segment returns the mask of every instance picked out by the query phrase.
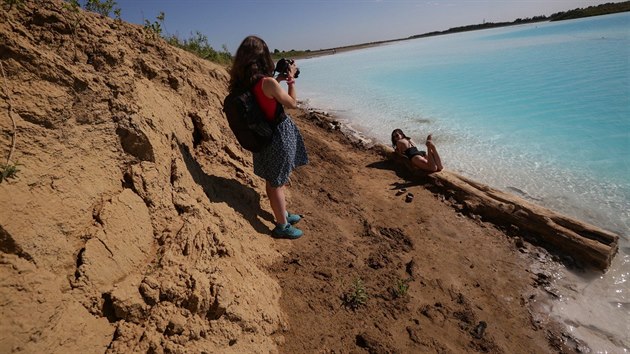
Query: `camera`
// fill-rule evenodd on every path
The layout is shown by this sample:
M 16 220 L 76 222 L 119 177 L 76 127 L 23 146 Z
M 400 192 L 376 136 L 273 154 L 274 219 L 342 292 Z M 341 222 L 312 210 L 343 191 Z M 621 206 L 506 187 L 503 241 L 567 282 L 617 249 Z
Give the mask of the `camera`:
M 275 71 L 279 73 L 280 74 L 288 75 L 289 69 L 289 65 L 294 64 L 294 60 L 293 59 L 289 59 L 281 58 L 276 64 Z M 293 77 L 297 79 L 300 72 L 301 71 L 297 67 Z

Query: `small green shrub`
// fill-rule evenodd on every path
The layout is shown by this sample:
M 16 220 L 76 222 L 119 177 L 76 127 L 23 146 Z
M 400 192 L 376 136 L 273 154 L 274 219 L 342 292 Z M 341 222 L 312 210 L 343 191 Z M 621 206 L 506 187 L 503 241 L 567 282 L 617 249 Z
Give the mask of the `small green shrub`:
M 89 11 L 95 12 L 101 15 L 108 17 L 110 13 L 114 8 L 118 4 L 113 0 L 86 0 L 85 5 L 85 9 Z M 118 7 L 117 11 L 121 11 Z
M 404 297 L 407 293 L 408 292 L 410 279 L 397 279 L 396 283 L 391 289 L 392 294 L 395 298 L 399 298 Z
M 163 30 L 162 27 L 165 18 L 165 14 L 164 12 L 160 12 L 155 21 L 151 23 L 149 20 L 145 20 L 145 23 L 144 28 L 148 34 L 150 36 L 154 39 L 161 36 Z
M 17 173 L 21 170 L 17 167 L 21 165 L 18 163 L 14 163 L 16 164 L 12 164 L 4 165 L 0 166 L 0 183 L 1 183 L 5 180 L 12 179 L 17 177 Z
M 217 51 L 209 44 L 207 36 L 197 30 L 190 38 L 181 40 L 178 36 L 174 35 L 164 38 L 168 43 L 192 53 L 204 59 L 221 64 L 231 64 L 232 57 L 225 45 L 222 47 L 223 51 Z
M 363 305 L 365 305 L 368 299 L 368 295 L 362 280 L 358 277 L 353 283 L 350 289 L 345 293 L 342 296 L 343 305 L 350 308 L 354 310 Z

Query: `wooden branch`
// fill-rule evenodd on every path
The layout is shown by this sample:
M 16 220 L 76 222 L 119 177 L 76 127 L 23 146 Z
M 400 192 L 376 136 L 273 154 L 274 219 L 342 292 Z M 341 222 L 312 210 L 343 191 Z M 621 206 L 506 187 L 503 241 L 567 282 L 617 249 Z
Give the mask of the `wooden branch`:
M 17 126 L 14 118 L 12 113 L 12 106 L 13 108 L 11 97 L 8 90 L 8 86 L 5 73 L 3 67 L 1 60 L 0 62 L 0 70 L 2 74 L 4 82 L 4 90 L 7 97 L 8 107 L 8 113 L 13 125 L 12 142 L 10 150 L 7 159 L 6 166 L 9 166 L 13 153 L 15 149 L 17 137 Z
M 386 156 L 405 166 L 416 175 L 426 176 L 437 186 L 451 193 L 458 202 L 463 204 L 468 212 L 479 215 L 495 224 L 509 226 L 513 225 L 535 237 L 537 242 L 542 246 L 553 252 L 559 252 L 569 256 L 581 263 L 592 266 L 601 270 L 606 270 L 610 265 L 614 256 L 618 250 L 618 242 L 619 236 L 613 233 L 531 203 L 517 196 L 497 190 L 459 175 L 450 171 L 444 170 L 438 173 L 428 174 L 412 166 L 409 159 L 395 152 L 390 148 L 382 147 Z

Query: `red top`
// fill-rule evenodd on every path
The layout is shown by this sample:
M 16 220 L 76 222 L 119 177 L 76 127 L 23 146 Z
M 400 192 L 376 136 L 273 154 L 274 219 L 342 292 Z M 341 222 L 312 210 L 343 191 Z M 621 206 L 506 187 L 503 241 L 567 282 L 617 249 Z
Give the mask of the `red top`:
M 264 78 L 261 79 L 254 85 L 253 92 L 257 102 L 261 108 L 265 116 L 268 121 L 273 121 L 275 118 L 275 114 L 278 102 L 273 98 L 269 98 L 263 93 L 262 86 Z

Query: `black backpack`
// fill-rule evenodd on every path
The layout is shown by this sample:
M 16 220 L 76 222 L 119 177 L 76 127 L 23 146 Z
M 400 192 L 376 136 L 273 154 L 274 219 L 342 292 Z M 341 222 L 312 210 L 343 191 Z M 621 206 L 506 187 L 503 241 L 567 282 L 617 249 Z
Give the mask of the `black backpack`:
M 283 121 L 286 116 L 282 105 L 278 102 L 273 122 L 268 121 L 265 116 L 256 99 L 254 93 L 250 90 L 240 93 L 230 93 L 225 99 L 223 105 L 223 111 L 227 118 L 230 127 L 235 136 L 242 147 L 252 152 L 259 152 L 271 143 L 275 126 Z

